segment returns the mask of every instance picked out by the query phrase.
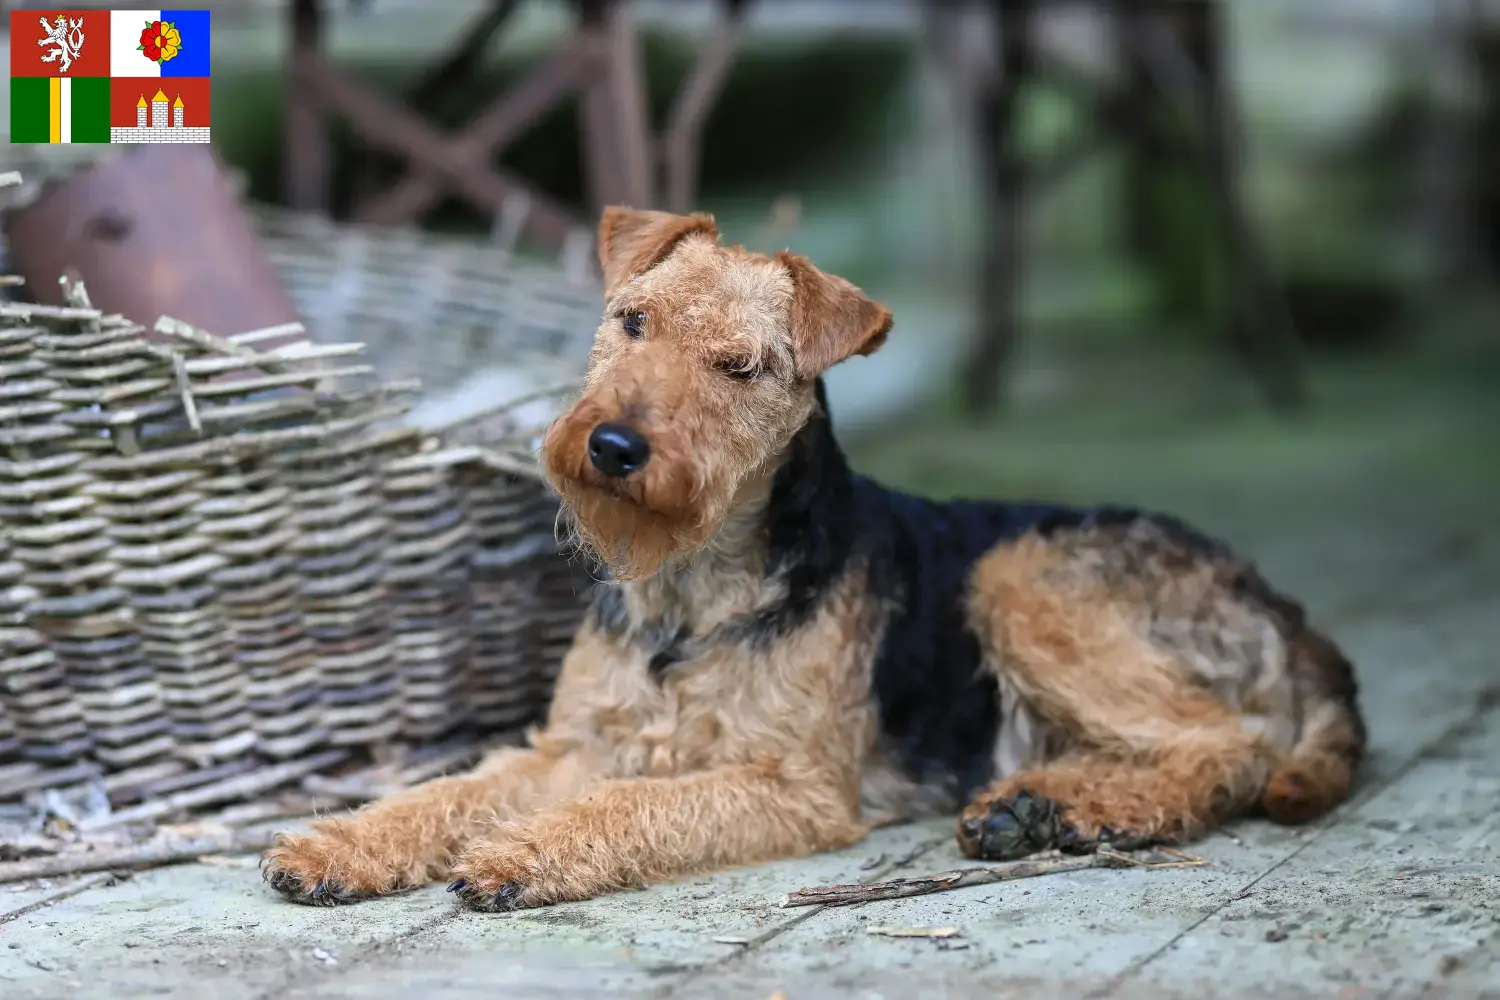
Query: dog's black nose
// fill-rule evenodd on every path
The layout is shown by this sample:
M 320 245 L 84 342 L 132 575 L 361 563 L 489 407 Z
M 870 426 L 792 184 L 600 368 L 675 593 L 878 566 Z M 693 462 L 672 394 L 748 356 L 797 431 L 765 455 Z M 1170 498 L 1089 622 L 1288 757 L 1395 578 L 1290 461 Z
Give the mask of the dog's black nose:
M 631 475 L 645 465 L 650 455 L 650 446 L 645 437 L 630 427 L 619 424 L 607 423 L 596 426 L 589 438 L 589 456 L 593 465 L 604 475 L 621 478 Z

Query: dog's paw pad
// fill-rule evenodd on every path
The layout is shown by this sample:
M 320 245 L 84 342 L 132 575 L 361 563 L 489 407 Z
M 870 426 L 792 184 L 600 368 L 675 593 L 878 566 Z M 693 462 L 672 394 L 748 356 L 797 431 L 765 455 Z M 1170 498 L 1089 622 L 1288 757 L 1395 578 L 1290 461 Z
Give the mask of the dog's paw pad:
M 960 824 L 959 839 L 966 855 L 987 860 L 1012 860 L 1051 849 L 1068 846 L 1076 839 L 1062 818 L 1060 806 L 1052 800 L 1023 790 L 1014 796 L 993 801 L 983 814 L 966 816 Z

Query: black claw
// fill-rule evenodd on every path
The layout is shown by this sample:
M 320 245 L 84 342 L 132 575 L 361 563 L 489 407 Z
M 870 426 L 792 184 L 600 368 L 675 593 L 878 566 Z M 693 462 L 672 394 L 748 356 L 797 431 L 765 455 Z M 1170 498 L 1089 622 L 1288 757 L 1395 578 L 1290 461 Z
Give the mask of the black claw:
M 506 911 L 515 909 L 520 902 L 521 886 L 513 883 L 507 883 L 488 900 L 481 903 L 482 908 L 491 911 Z
M 463 879 L 459 879 L 449 886 L 450 891 L 457 892 L 462 903 L 470 908 L 486 912 L 499 912 L 513 910 L 519 906 L 523 887 L 515 883 L 507 883 L 494 893 L 485 893 Z
M 262 877 L 273 889 L 295 902 L 314 905 L 331 906 L 362 901 L 374 895 L 348 892 L 337 881 L 321 880 L 310 890 L 305 887 L 300 878 L 283 870 L 272 868 L 262 870 Z

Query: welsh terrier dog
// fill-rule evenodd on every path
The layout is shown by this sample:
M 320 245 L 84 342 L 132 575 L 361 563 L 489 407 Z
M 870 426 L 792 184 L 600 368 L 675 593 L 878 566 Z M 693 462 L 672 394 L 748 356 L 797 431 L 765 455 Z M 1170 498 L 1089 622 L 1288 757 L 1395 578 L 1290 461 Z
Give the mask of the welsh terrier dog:
M 281 839 L 262 862 L 270 884 L 301 902 L 336 903 L 392 893 L 446 877 L 463 902 L 486 911 L 578 900 L 686 875 L 854 845 L 876 823 L 958 811 L 957 843 L 969 858 L 1010 859 L 1042 851 L 1181 842 L 1255 809 L 1282 823 L 1309 821 L 1346 797 L 1366 741 L 1351 664 L 1294 604 L 1224 546 L 1169 517 L 1125 509 L 980 502 L 936 503 L 887 489 L 851 472 L 832 432 L 820 375 L 839 361 L 878 350 L 893 325 L 888 309 L 789 251 L 771 257 L 720 244 L 712 217 L 609 208 L 597 232 L 608 302 L 580 397 L 546 434 L 542 464 L 577 538 L 608 573 L 562 667 L 548 719 L 523 748 L 497 750 L 470 773 L 431 781 Z

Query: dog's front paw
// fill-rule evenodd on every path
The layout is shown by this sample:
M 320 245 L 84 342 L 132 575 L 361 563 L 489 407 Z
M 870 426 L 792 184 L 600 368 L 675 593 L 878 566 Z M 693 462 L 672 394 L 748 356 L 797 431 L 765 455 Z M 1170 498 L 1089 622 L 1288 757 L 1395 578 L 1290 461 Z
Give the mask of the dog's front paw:
M 582 881 L 568 878 L 564 864 L 524 841 L 515 842 L 495 840 L 472 842 L 452 864 L 449 891 L 457 894 L 462 902 L 473 909 L 489 912 L 505 911 L 587 898 L 592 895 Z
M 505 911 L 557 902 L 556 898 L 549 898 L 544 886 L 549 865 L 537 850 L 524 844 L 490 841 L 476 841 L 468 846 L 455 861 L 450 872 L 452 880 L 448 887 L 466 905 L 474 909 L 489 912 Z
M 381 855 L 376 844 L 363 844 L 350 830 L 336 829 L 305 834 L 283 834 L 278 836 L 276 845 L 266 852 L 261 861 L 262 877 L 275 889 L 294 901 L 316 905 L 332 905 L 355 902 L 416 887 L 423 881 L 410 865 Z

